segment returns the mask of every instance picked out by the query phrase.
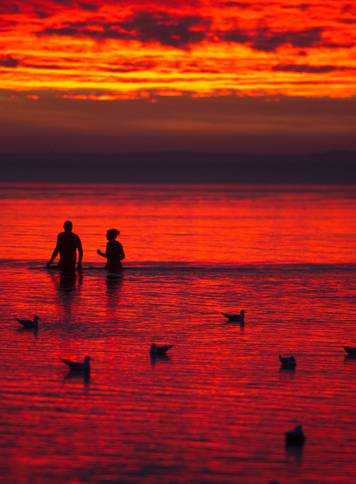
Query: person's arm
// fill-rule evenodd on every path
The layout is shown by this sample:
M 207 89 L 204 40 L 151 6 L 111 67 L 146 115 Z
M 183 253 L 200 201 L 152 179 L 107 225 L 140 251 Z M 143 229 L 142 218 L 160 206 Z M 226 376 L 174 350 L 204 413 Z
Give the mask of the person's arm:
M 50 259 L 47 263 L 47 267 L 50 267 L 54 260 L 57 256 L 59 252 L 60 240 L 59 234 L 57 237 L 57 243 L 55 248 Z
M 79 237 L 77 239 L 78 261 L 78 269 L 81 269 L 82 262 L 83 256 L 83 250 L 81 241 Z
M 99 249 L 97 250 L 97 254 L 107 259 L 108 257 L 108 244 L 109 246 L 108 242 L 106 246 L 106 250 L 107 251 L 103 252 Z
M 125 257 L 125 253 L 122 245 L 120 242 L 120 260 L 123 260 Z

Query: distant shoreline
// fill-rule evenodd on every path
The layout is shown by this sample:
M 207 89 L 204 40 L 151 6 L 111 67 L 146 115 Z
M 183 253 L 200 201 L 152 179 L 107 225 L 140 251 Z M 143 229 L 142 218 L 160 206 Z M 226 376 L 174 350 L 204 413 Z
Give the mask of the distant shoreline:
M 0 153 L 0 178 L 2 182 L 37 183 L 78 183 L 115 184 L 119 183 L 132 184 L 275 184 L 338 185 L 342 184 L 351 185 L 356 184 L 356 151 L 338 151 L 314 153 L 308 153 L 301 155 L 263 155 L 243 153 L 201 153 L 171 151 L 166 152 L 103 154 L 83 153 Z

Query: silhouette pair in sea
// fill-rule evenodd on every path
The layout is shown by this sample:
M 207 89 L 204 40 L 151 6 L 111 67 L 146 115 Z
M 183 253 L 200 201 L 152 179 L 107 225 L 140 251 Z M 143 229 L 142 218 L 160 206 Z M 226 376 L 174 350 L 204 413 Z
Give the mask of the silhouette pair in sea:
M 79 236 L 73 232 L 73 226 L 72 222 L 68 220 L 63 224 L 64 232 L 58 233 L 56 246 L 49 261 L 47 263 L 47 267 L 50 267 L 58 254 L 59 258 L 58 268 L 61 269 L 62 273 L 69 275 L 75 273 L 76 265 L 79 272 L 82 268 L 83 250 L 81 241 Z M 107 260 L 105 267 L 106 270 L 112 272 L 119 272 L 122 268 L 122 261 L 125 257 L 123 246 L 117 239 L 120 231 L 116 229 L 109 229 L 106 233 L 107 243 L 105 253 L 98 249 L 96 252 Z

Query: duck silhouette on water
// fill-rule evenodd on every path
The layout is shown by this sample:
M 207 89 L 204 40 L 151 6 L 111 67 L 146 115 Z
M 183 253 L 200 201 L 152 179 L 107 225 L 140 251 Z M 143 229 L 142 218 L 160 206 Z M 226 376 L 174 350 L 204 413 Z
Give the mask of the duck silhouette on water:
M 283 369 L 287 369 L 292 370 L 296 368 L 296 358 L 292 355 L 284 356 L 280 354 L 279 355 L 279 359 L 281 363 L 281 368 Z
M 344 349 L 346 353 L 346 357 L 355 358 L 356 358 L 356 347 L 346 346 L 344 346 Z
M 244 324 L 245 322 L 245 310 L 241 310 L 239 314 L 224 313 L 224 312 L 221 313 L 229 322 L 236 323 Z
M 69 367 L 70 372 L 74 372 L 89 373 L 91 368 L 90 367 L 91 356 L 85 356 L 83 362 L 76 362 L 66 359 L 62 359 L 61 361 Z
M 150 349 L 150 356 L 153 357 L 167 357 L 167 353 L 174 345 L 168 344 L 170 345 L 159 345 L 155 343 L 152 343 Z
M 32 318 L 34 319 L 28 319 L 16 318 L 16 322 L 17 321 L 21 324 L 23 328 L 28 329 L 38 330 L 38 323 L 40 319 L 40 317 L 36 315 Z
M 302 425 L 299 424 L 293 429 L 286 432 L 285 437 L 286 441 L 286 445 L 300 446 L 304 445 L 305 441 L 306 441 L 306 437 L 303 430 Z

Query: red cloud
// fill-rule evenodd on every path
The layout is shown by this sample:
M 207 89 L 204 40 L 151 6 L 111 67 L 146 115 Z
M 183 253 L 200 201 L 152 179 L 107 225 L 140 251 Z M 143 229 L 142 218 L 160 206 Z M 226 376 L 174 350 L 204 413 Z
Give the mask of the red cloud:
M 348 97 L 356 94 L 353 72 L 356 56 L 355 9 L 330 0 L 319 2 L 275 0 L 271 2 L 248 0 L 129 0 L 122 2 L 111 0 L 0 0 L 0 64 L 2 68 L 2 89 L 20 91 L 39 90 L 52 90 L 62 96 L 75 91 L 80 97 L 81 93 L 101 91 L 100 97 L 139 97 L 141 92 L 188 94 L 195 96 L 220 95 L 232 93 L 240 95 L 334 96 Z
M 2 67 L 11 68 L 15 68 L 19 66 L 20 62 L 19 60 L 15 58 L 10 55 L 2 55 L 4 56 L 0 56 L 0 66 Z
M 185 48 L 192 44 L 198 43 L 204 39 L 211 22 L 210 19 L 192 15 L 174 16 L 165 12 L 140 12 L 132 15 L 121 21 L 111 22 L 102 21 L 98 22 L 69 22 L 60 26 L 49 27 L 38 33 L 42 35 L 73 36 L 74 37 L 90 37 L 98 40 L 109 39 L 138 40 L 144 43 L 151 42 L 157 42 L 163 45 L 171 46 L 181 48 Z

